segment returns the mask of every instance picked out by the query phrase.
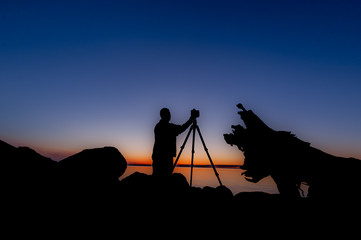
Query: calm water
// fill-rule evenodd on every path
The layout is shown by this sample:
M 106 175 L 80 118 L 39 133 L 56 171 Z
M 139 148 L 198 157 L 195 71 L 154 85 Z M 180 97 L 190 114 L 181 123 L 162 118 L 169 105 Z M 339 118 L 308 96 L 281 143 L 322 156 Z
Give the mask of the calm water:
M 269 193 L 278 193 L 277 188 L 273 180 L 269 177 L 265 178 L 257 183 L 252 183 L 245 180 L 241 173 L 244 171 L 240 169 L 226 168 L 217 168 L 222 184 L 229 188 L 234 194 L 241 192 L 261 191 Z M 193 181 L 192 185 L 196 187 L 201 187 L 208 186 L 215 187 L 219 186 L 218 181 L 212 168 L 199 168 L 195 167 L 193 170 Z M 128 176 L 137 171 L 143 173 L 148 174 L 152 174 L 152 166 L 128 166 L 126 172 L 122 175 L 120 179 L 122 179 Z M 190 167 L 177 167 L 174 172 L 181 173 L 186 177 L 189 183 L 190 175 Z

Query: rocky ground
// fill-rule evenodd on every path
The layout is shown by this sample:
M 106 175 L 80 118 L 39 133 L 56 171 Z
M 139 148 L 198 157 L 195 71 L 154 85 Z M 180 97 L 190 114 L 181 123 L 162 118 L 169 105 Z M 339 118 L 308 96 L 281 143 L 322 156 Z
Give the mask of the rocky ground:
M 356 214 L 356 210 L 353 205 L 329 202 L 312 202 L 308 199 L 283 199 L 279 194 L 269 194 L 262 192 L 241 192 L 235 195 L 225 186 L 200 188 L 190 187 L 185 177 L 181 174 L 177 173 L 167 178 L 157 178 L 153 176 L 137 172 L 119 181 L 119 177 L 125 172 L 127 166 L 126 161 L 119 151 L 115 148 L 109 147 L 85 150 L 59 162 L 56 162 L 37 153 L 33 150 L 25 147 L 16 148 L 0 140 L 1 166 L 3 181 L 2 196 L 3 214 L 9 223 L 19 224 L 22 220 L 29 224 L 37 218 L 52 224 L 62 219 L 68 222 L 88 221 L 97 222 L 112 220 L 125 220 L 131 224 L 162 225 L 187 224 L 194 225 L 208 223 L 212 225 L 206 227 L 212 229 L 220 224 L 235 224 L 239 227 L 252 223 L 259 224 L 278 224 L 278 220 L 287 221 L 297 221 L 293 225 L 307 219 L 315 220 L 317 216 L 325 217 L 325 213 L 341 213 Z

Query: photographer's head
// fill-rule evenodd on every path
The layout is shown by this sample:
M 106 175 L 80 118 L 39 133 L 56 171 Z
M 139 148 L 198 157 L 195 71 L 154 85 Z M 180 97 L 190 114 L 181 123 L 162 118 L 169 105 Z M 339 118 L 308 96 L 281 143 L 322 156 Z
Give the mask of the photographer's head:
M 169 122 L 171 118 L 171 116 L 170 112 L 168 108 L 162 108 L 160 111 L 160 115 L 162 120 Z

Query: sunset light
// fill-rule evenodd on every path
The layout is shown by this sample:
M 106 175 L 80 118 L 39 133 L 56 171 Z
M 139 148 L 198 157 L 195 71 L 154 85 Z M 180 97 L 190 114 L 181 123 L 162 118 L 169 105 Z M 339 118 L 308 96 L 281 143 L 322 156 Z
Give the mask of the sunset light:
M 53 159 L 59 161 L 84 149 L 114 145 L 132 164 L 150 164 L 154 140 L 154 128 L 160 118 L 158 113 L 163 106 L 169 108 L 172 114 L 171 123 L 182 124 L 187 120 L 193 107 L 200 110 L 198 123 L 215 164 L 242 165 L 243 155 L 237 148 L 226 145 L 222 135 L 231 131 L 231 125 L 241 124 L 235 105 L 240 102 L 256 113 L 271 127 L 276 130 L 290 131 L 313 146 L 338 156 L 361 158 L 361 93 L 360 3 L 350 1 L 314 2 L 302 3 L 282 1 L 273 4 L 268 1 L 158 1 L 91 1 L 84 4 L 80 1 L 62 2 L 7 1 L 0 4 L 0 17 L 2 25 L 2 36 L 0 46 L 0 108 L 2 115 L 0 119 L 0 139 L 16 146 L 28 146 Z M 197 139 L 195 158 L 197 164 L 208 164 L 201 144 Z M 188 145 L 180 163 L 190 161 L 190 150 Z M 186 132 L 177 137 L 177 151 L 181 148 Z

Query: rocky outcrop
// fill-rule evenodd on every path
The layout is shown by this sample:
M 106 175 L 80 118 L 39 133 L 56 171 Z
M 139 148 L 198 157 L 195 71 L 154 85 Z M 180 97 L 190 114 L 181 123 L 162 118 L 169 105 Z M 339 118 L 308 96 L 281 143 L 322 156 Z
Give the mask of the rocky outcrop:
M 111 182 L 118 181 L 119 177 L 124 173 L 127 167 L 127 162 L 123 156 L 116 148 L 112 147 L 106 147 L 102 148 L 88 149 L 82 151 L 63 160 L 59 162 L 59 168 L 62 179 L 66 181 L 76 182 L 97 183 L 107 183 Z
M 35 151 L 27 147 L 21 147 L 17 148 L 0 140 L 1 168 L 1 173 L 3 181 L 3 192 L 5 200 L 12 204 L 21 201 L 38 206 L 40 205 L 44 206 L 55 203 L 71 202 L 103 198 L 102 196 L 110 198 L 119 194 L 116 189 L 119 182 L 119 178 L 125 171 L 127 167 L 127 162 L 120 152 L 115 147 L 108 147 L 92 149 L 88 149 L 67 158 L 59 162 L 54 161 L 41 155 Z
M 43 156 L 28 147 L 21 147 L 17 148 L 6 143 L 0 140 L 1 168 L 1 174 L 5 183 L 5 187 L 9 190 L 19 191 L 19 189 L 26 190 L 28 189 L 32 191 L 47 187 L 53 183 L 53 178 L 57 163 L 49 158 Z

